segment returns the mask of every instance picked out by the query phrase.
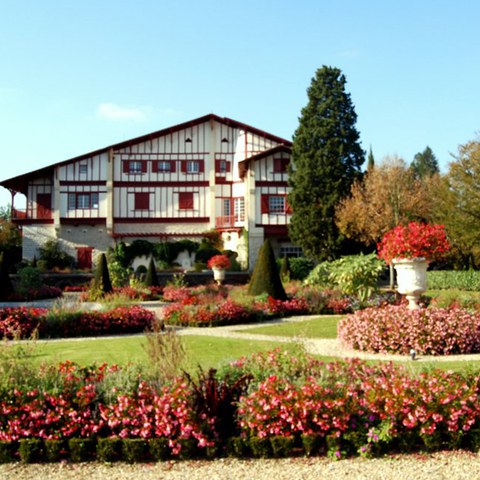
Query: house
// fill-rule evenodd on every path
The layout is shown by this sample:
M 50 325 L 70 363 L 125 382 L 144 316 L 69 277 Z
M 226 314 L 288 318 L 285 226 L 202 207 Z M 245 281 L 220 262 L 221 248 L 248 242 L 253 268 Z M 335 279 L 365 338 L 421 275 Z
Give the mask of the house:
M 184 238 L 199 239 L 214 228 L 221 233 L 225 248 L 238 252 L 240 261 L 252 268 L 260 246 L 266 237 L 270 238 L 277 254 L 294 254 L 300 250 L 289 241 L 287 229 L 290 213 L 287 201 L 287 168 L 291 152 L 291 142 L 237 121 L 210 114 L 200 118 L 88 153 L 0 182 L 12 195 L 12 220 L 21 227 L 23 238 L 23 258 L 32 259 L 46 240 L 58 239 L 63 249 L 75 257 L 80 268 L 89 268 L 96 253 L 105 251 L 117 241 L 129 242 L 142 238 L 155 242 Z M 15 209 L 15 196 L 19 193 L 26 196 L 26 210 Z

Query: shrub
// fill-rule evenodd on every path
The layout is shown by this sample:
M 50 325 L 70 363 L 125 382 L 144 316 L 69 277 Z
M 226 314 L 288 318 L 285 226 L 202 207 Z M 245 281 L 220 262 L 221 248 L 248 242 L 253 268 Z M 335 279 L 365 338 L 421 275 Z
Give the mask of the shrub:
M 310 272 L 314 267 L 314 262 L 311 260 L 304 257 L 293 257 L 289 259 L 291 276 L 290 274 L 291 280 L 303 280 L 307 277 Z
M 142 462 L 147 460 L 149 450 L 147 440 L 142 438 L 126 438 L 122 440 L 122 451 L 124 460 L 129 463 Z
M 19 441 L 19 447 L 18 451 L 20 459 L 23 463 L 36 463 L 40 462 L 43 458 L 44 453 L 43 448 L 43 442 L 39 439 L 30 438 L 28 439 L 24 438 Z
M 93 438 L 70 438 L 68 441 L 68 446 L 70 454 L 71 461 L 79 463 L 80 462 L 90 461 L 94 459 L 95 455 L 95 442 Z
M 155 264 L 153 258 L 150 258 L 150 259 L 145 279 L 145 285 L 149 287 L 153 286 L 154 287 L 158 287 L 159 285 L 158 277 L 156 271 Z
M 170 458 L 170 452 L 169 443 L 167 438 L 151 438 L 148 443 L 149 453 L 152 459 L 156 461 L 164 461 Z
M 480 291 L 480 271 L 475 270 L 457 271 L 446 271 L 434 270 L 427 272 L 428 287 L 433 290 L 448 289 L 454 289 L 466 291 Z
M 0 439 L 0 464 L 13 462 L 15 458 L 14 455 L 14 446 L 12 442 L 8 441 L 1 441 Z
M 264 294 L 267 294 L 275 299 L 281 300 L 285 300 L 287 297 L 280 278 L 275 259 L 274 253 L 269 240 L 267 238 L 260 249 L 248 288 L 248 293 L 253 296 Z
M 93 287 L 100 296 L 103 296 L 108 293 L 111 293 L 113 290 L 109 274 L 108 266 L 106 256 L 103 252 L 99 258 L 96 271 Z
M 54 240 L 47 240 L 39 249 L 39 258 L 37 262 L 38 267 L 42 270 L 49 270 L 70 268 L 74 265 L 75 261 L 73 257 L 62 250 L 59 242 Z
M 112 438 L 99 438 L 97 442 L 96 452 L 96 456 L 99 461 L 106 462 L 113 462 L 118 461 L 122 459 L 122 440 L 113 436 Z
M 289 258 L 285 255 L 284 255 L 280 262 L 280 267 L 279 271 L 282 282 L 287 282 L 290 280 L 291 274 Z
M 44 457 L 47 462 L 58 462 L 66 458 L 68 453 L 66 447 L 66 442 L 62 439 L 45 439 L 44 442 Z
M 415 349 L 417 353 L 428 355 L 443 355 L 476 353 L 480 352 L 480 313 L 473 313 L 460 309 L 444 309 L 434 307 L 412 311 L 402 306 L 388 306 L 381 308 L 369 308 L 346 317 L 339 322 L 338 329 L 338 336 L 341 342 L 353 349 L 384 353 L 390 352 L 408 355 L 411 349 Z
M 9 274 L 8 267 L 4 259 L 4 252 L 0 252 L 0 300 L 6 300 L 11 293 L 13 293 L 13 286 L 11 282 Z

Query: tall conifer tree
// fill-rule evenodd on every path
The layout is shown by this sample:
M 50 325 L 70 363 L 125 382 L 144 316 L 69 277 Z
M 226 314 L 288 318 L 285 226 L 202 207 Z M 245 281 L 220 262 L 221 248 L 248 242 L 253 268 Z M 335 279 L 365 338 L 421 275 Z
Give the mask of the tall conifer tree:
M 290 168 L 290 184 L 292 190 L 289 196 L 289 203 L 293 210 L 289 231 L 291 239 L 304 250 L 305 254 L 319 260 L 332 259 L 338 254 L 342 241 L 334 220 L 335 207 L 342 198 L 349 194 L 352 182 L 360 176 L 365 153 L 360 147 L 359 134 L 355 127 L 357 117 L 350 96 L 345 90 L 346 79 L 338 68 L 323 66 L 316 73 L 308 90 L 308 103 L 302 110 L 298 127 L 293 137 L 292 160 Z

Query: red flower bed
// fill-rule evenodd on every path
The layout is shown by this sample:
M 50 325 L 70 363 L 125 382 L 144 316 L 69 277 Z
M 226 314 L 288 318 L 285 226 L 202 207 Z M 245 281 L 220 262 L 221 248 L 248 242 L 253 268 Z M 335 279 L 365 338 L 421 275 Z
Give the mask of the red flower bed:
M 50 311 L 46 309 L 26 308 L 10 308 L 0 309 L 0 336 L 11 339 L 15 337 L 28 338 L 37 328 L 40 337 L 70 337 L 142 332 L 154 322 L 155 316 L 153 312 L 139 306 L 119 307 L 106 312 L 89 311 L 61 312 Z
M 403 306 L 388 306 L 380 308 L 371 308 L 349 315 L 340 321 L 338 328 L 338 337 L 348 347 L 359 350 L 383 353 L 397 353 L 407 355 L 413 347 L 417 353 L 432 355 L 446 355 L 476 353 L 480 353 L 480 313 L 459 309 L 447 309 L 431 307 L 412 311 Z
M 461 448 L 479 445 L 480 421 L 480 375 L 460 374 L 436 370 L 414 375 L 390 363 L 372 366 L 358 360 L 323 364 L 313 360 L 291 358 L 295 368 L 287 368 L 277 375 L 269 375 L 258 383 L 252 382 L 248 391 L 238 402 L 239 409 L 228 410 L 234 423 L 228 435 L 233 436 L 240 427 L 246 439 L 254 436 L 263 438 L 314 435 L 324 439 L 327 447 L 338 457 L 344 449 L 351 453 L 409 451 L 421 448 Z M 118 367 L 97 367 L 79 368 L 69 362 L 60 366 L 53 382 L 38 383 L 38 388 L 3 392 L 0 402 L 0 441 L 17 441 L 23 438 L 56 439 L 83 438 L 92 436 L 130 438 L 166 438 L 173 454 L 180 453 L 183 440 L 191 440 L 199 447 L 224 445 L 225 438 L 220 439 L 215 415 L 226 415 L 225 410 L 198 409 L 199 393 L 211 402 L 206 404 L 213 406 L 219 400 L 201 388 L 197 388 L 184 378 L 177 379 L 170 385 L 161 387 L 141 380 L 131 382 L 119 393 L 108 376 L 120 373 Z M 231 367 L 229 375 L 250 370 L 252 375 L 260 365 L 254 358 Z M 281 351 L 268 354 L 268 363 L 282 365 L 284 361 Z M 217 386 L 226 381 L 226 376 L 217 380 Z M 259 369 L 257 379 L 264 373 Z

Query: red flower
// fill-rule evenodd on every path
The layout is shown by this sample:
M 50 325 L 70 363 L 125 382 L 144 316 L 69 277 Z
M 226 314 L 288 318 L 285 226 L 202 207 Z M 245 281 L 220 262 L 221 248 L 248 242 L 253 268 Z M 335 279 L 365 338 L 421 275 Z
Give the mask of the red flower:
M 230 259 L 225 255 L 215 255 L 209 259 L 207 263 L 207 267 L 210 269 L 216 268 L 217 269 L 226 269 L 230 268 L 231 264 Z
M 422 257 L 429 261 L 438 260 L 442 259 L 446 254 L 450 247 L 443 225 L 432 225 L 415 222 L 411 222 L 407 225 L 399 225 L 394 228 L 385 234 L 382 240 L 377 246 L 379 258 L 383 259 L 389 264 L 395 259 L 409 259 Z

